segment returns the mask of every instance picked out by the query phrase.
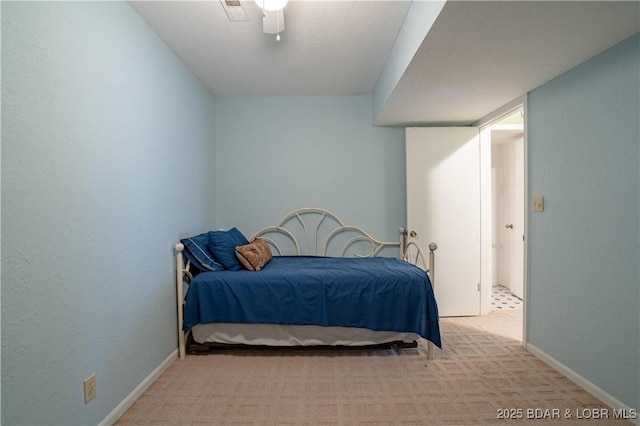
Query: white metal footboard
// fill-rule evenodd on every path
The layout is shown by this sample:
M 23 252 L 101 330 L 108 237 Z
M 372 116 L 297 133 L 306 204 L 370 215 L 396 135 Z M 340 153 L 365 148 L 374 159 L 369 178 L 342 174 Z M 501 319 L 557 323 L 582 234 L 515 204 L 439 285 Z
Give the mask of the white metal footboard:
M 403 260 L 425 269 L 429 276 L 434 293 L 435 291 L 435 252 L 438 247 L 435 242 L 429 243 L 429 253 L 427 257 L 421 247 L 413 241 L 405 242 L 406 232 L 403 228 L 400 228 L 402 255 Z M 434 359 L 434 344 L 430 341 L 428 341 L 427 350 L 428 359 Z
M 400 236 L 398 242 L 386 242 L 375 239 L 358 227 L 347 225 L 333 213 L 325 209 L 313 208 L 302 208 L 289 213 L 276 225 L 263 228 L 253 236 L 263 238 L 277 255 L 310 255 L 344 257 L 346 256 L 373 257 L 379 254 L 384 249 L 398 247 L 402 259 L 425 269 L 429 275 L 433 287 L 435 288 L 435 251 L 438 245 L 430 243 L 428 257 L 417 243 L 406 240 L 406 232 L 404 228 L 399 229 Z M 185 286 L 192 278 L 189 261 L 185 262 L 183 254 L 184 247 L 182 243 L 177 243 L 174 248 L 176 255 L 176 281 L 178 332 L 179 355 L 182 360 L 186 357 L 186 343 L 187 333 L 183 331 Z M 433 359 L 433 343 L 429 341 L 427 349 L 428 358 Z
M 184 245 L 180 243 L 175 244 L 176 260 L 176 279 L 177 301 L 178 336 L 179 350 L 179 355 L 180 359 L 184 359 L 186 356 L 186 336 L 183 330 L 184 316 L 184 283 L 185 277 L 189 277 L 191 275 L 188 269 L 188 265 L 185 266 L 183 255 Z

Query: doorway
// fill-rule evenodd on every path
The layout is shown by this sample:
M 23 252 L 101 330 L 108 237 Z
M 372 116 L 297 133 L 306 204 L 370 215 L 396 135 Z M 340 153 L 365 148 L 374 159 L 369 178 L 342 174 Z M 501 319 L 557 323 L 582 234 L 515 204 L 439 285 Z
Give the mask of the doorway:
M 521 319 L 524 306 L 524 273 L 525 197 L 524 111 L 521 107 L 503 116 L 486 129 L 490 133 L 491 145 L 492 255 L 492 289 L 491 312 L 519 311 Z
M 492 284 L 499 284 L 493 276 L 507 277 L 507 270 L 502 265 L 511 265 L 512 260 L 520 259 L 520 266 L 509 268 L 508 274 L 520 277 L 520 308 L 512 311 L 520 314 L 518 321 L 524 343 L 526 337 L 524 296 L 526 292 L 525 273 L 526 266 L 525 247 L 522 238 L 525 232 L 526 166 L 526 95 L 468 127 L 406 128 L 407 224 L 416 243 L 426 247 L 430 241 L 436 241 L 440 247 L 437 252 L 438 276 L 435 290 L 441 316 L 487 315 L 499 309 L 492 309 Z M 521 170 L 519 183 L 510 186 L 520 188 L 511 199 L 523 218 L 517 221 L 493 206 L 493 188 L 504 190 L 502 183 L 498 181 L 493 185 L 491 174 L 509 176 L 505 170 L 492 172 L 492 134 L 496 134 L 496 152 L 503 150 L 498 145 L 507 145 L 508 133 L 518 133 L 519 149 L 515 150 Z M 500 283 L 510 292 L 518 291 L 515 279 Z M 511 231 L 511 239 L 521 241 L 504 248 L 507 241 L 506 230 Z M 494 211 L 500 211 L 500 216 L 494 216 Z M 496 204 L 505 202 L 496 198 Z M 506 229 L 503 237 L 500 227 Z M 519 255 L 512 250 L 521 250 Z

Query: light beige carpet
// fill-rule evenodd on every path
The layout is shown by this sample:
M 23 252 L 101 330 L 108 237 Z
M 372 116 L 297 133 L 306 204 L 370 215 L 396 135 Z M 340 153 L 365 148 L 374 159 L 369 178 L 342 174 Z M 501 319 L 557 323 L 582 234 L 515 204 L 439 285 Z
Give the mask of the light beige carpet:
M 631 424 L 620 419 L 591 420 L 593 413 L 614 413 L 603 404 L 523 349 L 520 343 L 522 310 L 515 310 L 481 317 L 441 319 L 444 350 L 436 349 L 436 360 L 426 360 L 423 342 L 417 349 L 403 349 L 397 354 L 389 350 L 260 350 L 254 349 L 222 352 L 210 355 L 192 356 L 174 362 L 167 370 L 118 421 L 118 425 L 433 425 L 514 424 L 534 423 L 538 425 L 587 424 Z M 559 418 L 539 419 L 546 415 Z

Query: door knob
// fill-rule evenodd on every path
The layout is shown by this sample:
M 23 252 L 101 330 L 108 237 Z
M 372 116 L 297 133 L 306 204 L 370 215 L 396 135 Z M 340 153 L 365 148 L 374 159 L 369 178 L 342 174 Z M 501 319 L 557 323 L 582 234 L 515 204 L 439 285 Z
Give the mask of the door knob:
M 504 226 L 507 228 L 505 229 L 513 229 L 513 224 L 508 224 Z
M 417 234 L 415 231 L 411 231 L 409 235 L 410 235 L 410 237 L 414 238 L 418 235 Z

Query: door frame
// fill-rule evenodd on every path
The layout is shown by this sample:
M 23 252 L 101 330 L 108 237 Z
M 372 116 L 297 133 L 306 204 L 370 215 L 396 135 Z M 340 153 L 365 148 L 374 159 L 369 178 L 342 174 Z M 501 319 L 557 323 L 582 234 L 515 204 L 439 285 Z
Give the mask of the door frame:
M 524 115 L 524 166 L 524 186 L 523 190 L 524 208 L 524 249 L 523 270 L 523 322 L 522 345 L 526 349 L 527 335 L 527 318 L 529 298 L 529 227 L 530 223 L 529 204 L 529 187 L 528 180 L 529 176 L 528 143 L 528 125 L 527 97 L 526 93 L 471 124 L 479 128 L 481 133 L 488 128 L 521 107 Z M 487 151 L 481 139 L 481 154 L 489 155 L 489 163 L 488 172 L 481 170 L 481 179 L 489 177 L 489 184 L 482 187 L 488 190 L 481 191 L 481 204 L 488 207 L 490 213 L 491 203 L 491 192 L 490 143 Z M 490 242 L 491 230 L 491 217 L 486 218 L 481 221 L 481 234 L 487 236 L 480 241 L 484 251 Z M 482 266 L 486 272 L 481 276 L 488 278 L 484 282 L 493 283 L 491 263 L 487 264 L 483 261 Z M 491 285 L 482 287 L 481 291 L 491 293 Z M 485 299 L 486 293 L 481 293 L 481 304 Z M 487 212 L 487 208 L 482 208 L 480 212 Z M 481 308 L 481 314 L 489 311 Z M 487 167 L 485 161 L 482 166 Z

